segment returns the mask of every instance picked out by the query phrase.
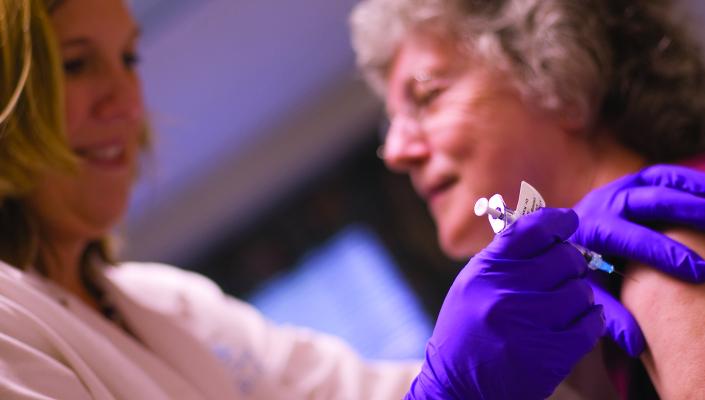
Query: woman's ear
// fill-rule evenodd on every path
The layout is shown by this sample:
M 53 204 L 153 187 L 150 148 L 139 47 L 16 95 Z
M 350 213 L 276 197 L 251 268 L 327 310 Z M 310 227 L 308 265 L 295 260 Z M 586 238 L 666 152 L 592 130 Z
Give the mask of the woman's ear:
M 583 133 L 588 127 L 590 120 L 587 109 L 588 107 L 573 103 L 571 103 L 561 108 L 557 117 L 560 125 L 566 132 L 573 133 Z

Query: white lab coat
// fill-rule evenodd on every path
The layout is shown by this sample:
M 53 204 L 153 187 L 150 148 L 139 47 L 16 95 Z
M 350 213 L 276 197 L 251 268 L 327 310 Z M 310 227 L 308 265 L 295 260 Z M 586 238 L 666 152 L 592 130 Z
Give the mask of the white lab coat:
M 151 400 L 170 399 L 401 399 L 420 368 L 420 362 L 375 363 L 362 360 L 343 342 L 334 337 L 299 328 L 273 325 L 249 305 L 226 295 L 212 282 L 203 276 L 166 265 L 131 263 L 101 269 L 98 276 L 108 300 L 125 320 L 134 337 L 84 304 L 68 292 L 35 274 L 23 272 L 0 262 L 0 399 L 147 399 Z M 567 384 L 560 386 L 551 398 L 564 400 L 584 398 Z
M 0 262 L 0 399 L 258 399 L 401 399 L 419 368 L 419 363 L 375 363 L 363 361 L 343 342 L 333 337 L 298 328 L 275 326 L 247 304 L 225 295 L 215 284 L 200 275 L 164 265 L 130 263 L 103 269 L 99 278 L 109 300 L 118 310 L 137 340 L 65 291 L 35 274 L 22 272 Z

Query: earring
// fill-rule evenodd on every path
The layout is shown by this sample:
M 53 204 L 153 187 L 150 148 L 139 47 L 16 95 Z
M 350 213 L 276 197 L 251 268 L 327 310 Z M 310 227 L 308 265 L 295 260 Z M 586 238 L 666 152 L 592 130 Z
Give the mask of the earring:
M 384 155 L 385 147 L 384 145 L 381 145 L 377 147 L 376 151 L 376 155 L 379 159 L 384 161 L 385 159 Z

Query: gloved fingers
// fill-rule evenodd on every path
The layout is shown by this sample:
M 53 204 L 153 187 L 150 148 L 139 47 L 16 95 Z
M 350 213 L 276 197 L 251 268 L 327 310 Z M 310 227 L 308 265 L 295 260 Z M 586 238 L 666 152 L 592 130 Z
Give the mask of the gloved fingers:
M 646 344 L 644 336 L 636 320 L 630 312 L 614 297 L 598 285 L 592 285 L 593 292 L 595 297 L 595 303 L 603 306 L 605 316 L 606 334 L 628 354 L 632 357 L 637 357 L 642 353 L 645 348 Z
M 559 332 L 559 335 L 563 337 L 562 344 L 557 343 L 558 348 L 565 349 L 568 344 L 573 345 L 573 350 L 583 355 L 591 351 L 605 332 L 605 319 L 603 305 L 593 305 L 588 311 L 578 318 L 564 330 Z
M 546 360 L 559 360 L 562 365 L 572 366 L 586 354 L 592 350 L 604 334 L 605 327 L 602 306 L 594 305 L 590 309 L 573 321 L 573 323 L 563 329 L 557 330 L 536 331 L 525 338 L 530 342 L 521 344 L 536 351 L 535 356 Z M 555 368 L 561 365 L 552 366 L 543 364 L 543 367 Z
M 700 229 L 705 229 L 705 197 L 701 197 L 679 190 L 665 187 L 651 186 L 637 187 L 623 190 L 619 194 L 622 199 L 623 208 L 622 213 L 627 219 L 639 222 L 666 222 L 674 224 L 684 224 Z
M 543 208 L 520 218 L 501 233 L 496 235 L 494 239 L 483 251 L 492 258 L 515 259 L 527 259 L 542 253 L 556 243 L 564 241 L 574 233 L 578 225 L 578 218 L 574 211 L 570 209 Z
M 705 261 L 697 253 L 680 243 L 660 233 L 635 223 L 614 218 L 597 221 L 582 221 L 582 226 L 576 233 L 574 237 L 576 242 L 602 254 L 620 257 L 638 261 L 657 268 L 665 273 L 689 282 L 700 283 L 705 281 Z
M 415 400 L 438 399 L 446 398 L 449 396 L 447 392 L 448 389 L 444 386 L 439 384 L 439 378 L 435 375 L 431 364 L 425 363 L 416 378 L 411 383 L 409 391 L 404 398 L 404 400 Z
M 655 165 L 646 168 L 637 174 L 642 185 L 664 186 L 688 192 L 697 195 L 705 196 L 705 173 L 684 167 L 669 165 Z
M 557 329 L 566 328 L 578 317 L 591 312 L 594 307 L 594 295 L 590 284 L 584 279 L 574 279 L 567 281 L 550 293 L 553 298 L 554 306 L 548 309 L 553 315 L 551 317 L 556 325 L 553 326 Z
M 488 323 L 492 322 L 492 315 L 497 313 L 497 320 L 501 323 L 503 318 L 511 314 L 525 318 L 528 326 L 555 331 L 563 330 L 572 325 L 575 320 L 591 310 L 594 304 L 594 298 L 592 289 L 585 279 L 571 279 L 552 291 L 518 291 L 506 296 L 494 305 L 494 312 L 489 314 Z
M 492 259 L 483 251 L 473 258 L 483 266 L 476 274 L 476 279 L 489 283 L 491 287 L 530 291 L 544 291 L 551 290 L 561 285 L 566 281 L 584 276 L 588 272 L 587 263 L 578 250 L 570 244 L 564 242 L 555 244 L 544 252 L 533 258 L 527 260 L 505 259 Z
M 588 266 L 586 260 L 574 246 L 566 242 L 562 242 L 552 247 L 544 253 L 539 255 L 532 260 L 534 264 L 540 266 L 541 274 L 536 274 L 535 278 L 539 278 L 542 285 L 537 289 L 545 290 L 559 286 L 564 282 L 585 276 L 588 270 Z M 527 284 L 532 282 L 527 280 Z

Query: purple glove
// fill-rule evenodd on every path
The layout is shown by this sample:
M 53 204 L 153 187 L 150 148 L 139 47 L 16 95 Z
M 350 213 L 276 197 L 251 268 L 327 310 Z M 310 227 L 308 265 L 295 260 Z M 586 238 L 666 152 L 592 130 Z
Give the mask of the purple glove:
M 406 399 L 543 399 L 549 396 L 582 357 L 590 351 L 604 333 L 604 323 L 601 307 L 594 305 L 592 291 L 583 277 L 587 270 L 586 262 L 575 248 L 563 242 L 577 229 L 578 221 L 573 211 L 564 209 L 542 209 L 520 219 L 494 238 L 489 246 L 473 257 L 456 278 L 443 304 L 432 336 L 427 345 L 425 361 L 420 373 L 413 382 Z
M 705 281 L 705 261 L 692 250 L 660 233 L 637 223 L 664 223 L 688 225 L 705 231 L 705 174 L 687 168 L 663 165 L 656 165 L 617 180 L 588 194 L 575 208 L 580 218 L 580 225 L 571 240 L 602 254 L 635 260 L 651 265 L 666 273 L 687 281 L 698 283 Z M 607 334 L 631 356 L 637 356 L 645 349 L 645 339 L 634 317 L 613 297 L 603 289 L 594 284 L 595 302 L 604 306 L 607 326 Z

